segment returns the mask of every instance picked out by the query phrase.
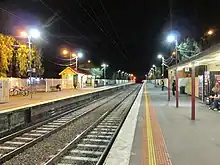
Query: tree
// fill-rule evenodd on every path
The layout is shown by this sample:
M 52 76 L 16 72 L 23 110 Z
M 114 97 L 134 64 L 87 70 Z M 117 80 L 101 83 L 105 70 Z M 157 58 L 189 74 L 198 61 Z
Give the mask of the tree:
M 160 79 L 161 77 L 161 68 L 159 67 L 157 67 L 155 73 L 155 75 L 156 79 Z
M 29 50 L 28 46 L 20 42 L 14 38 L 10 36 L 6 36 L 2 34 L 0 34 L 0 77 L 7 77 L 7 74 L 18 77 L 22 76 L 23 77 L 27 76 L 27 73 L 29 61 Z M 32 67 L 35 67 L 38 76 L 43 74 L 43 70 L 40 52 L 36 47 L 32 47 L 31 52 L 32 56 L 31 63 Z
M 97 77 L 101 77 L 103 73 L 103 70 L 99 68 L 91 68 L 91 71 L 92 75 L 93 75 Z
M 11 64 L 9 63 L 12 63 L 13 51 L 14 38 L 0 34 L 0 77 L 6 77 L 7 75 L 7 71 L 9 71 L 9 67 L 7 67 Z
M 187 37 L 188 38 L 184 39 L 184 41 L 180 43 L 179 47 L 178 45 L 178 50 L 180 53 L 180 60 L 184 60 L 189 58 L 201 52 L 200 46 L 198 44 L 194 39 Z
M 19 68 L 19 71 L 17 72 L 16 73 L 17 76 L 26 76 L 28 67 L 28 58 L 29 50 L 26 45 L 22 44 L 19 44 L 19 47 L 17 51 L 16 52 L 16 68 Z
M 42 65 L 41 53 L 39 49 L 36 48 L 38 47 L 33 47 L 32 50 L 32 65 L 36 70 L 36 74 L 37 76 L 41 76 L 43 74 L 44 70 L 43 66 Z

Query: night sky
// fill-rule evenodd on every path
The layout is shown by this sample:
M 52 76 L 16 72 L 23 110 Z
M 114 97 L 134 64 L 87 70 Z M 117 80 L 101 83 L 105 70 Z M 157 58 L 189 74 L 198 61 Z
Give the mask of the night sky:
M 0 20 L 2 33 L 14 34 L 16 28 L 28 25 L 37 26 L 43 33 L 42 41 L 38 41 L 42 48 L 45 71 L 45 76 L 50 77 L 55 77 L 59 71 L 63 69 L 62 64 L 66 64 L 60 55 L 59 48 L 66 47 L 73 50 L 81 50 L 85 53 L 84 61 L 90 60 L 98 66 L 103 62 L 105 62 L 110 65 L 110 71 L 123 70 L 129 73 L 133 73 L 139 76 L 144 76 L 154 63 L 160 66 L 160 62 L 156 58 L 158 53 L 161 53 L 168 58 L 171 45 L 165 42 L 166 36 L 171 30 L 178 32 L 180 40 L 188 36 L 198 39 L 210 28 L 218 28 L 220 23 L 220 1 L 216 0 L 191 0 L 189 1 L 183 0 L 152 0 L 96 0 L 24 0 L 6 0 L 0 2 L 0 7 L 11 13 L 1 10 L 1 18 L 8 18 L 4 20 Z M 170 9 L 172 9 L 172 22 L 171 24 Z

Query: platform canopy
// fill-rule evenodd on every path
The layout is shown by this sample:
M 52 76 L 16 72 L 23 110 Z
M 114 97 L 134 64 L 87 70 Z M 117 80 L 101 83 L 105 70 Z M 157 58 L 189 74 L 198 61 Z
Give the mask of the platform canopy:
M 184 61 L 180 61 L 182 62 L 178 63 L 178 67 L 177 70 L 180 71 L 184 69 L 185 68 L 191 68 L 193 63 L 196 65 L 194 66 L 209 65 L 217 63 L 215 64 L 220 64 L 220 43 L 219 43 L 205 50 L 199 54 L 196 55 Z M 169 67 L 169 70 L 172 70 L 176 68 L 176 65 L 172 65 L 174 66 Z

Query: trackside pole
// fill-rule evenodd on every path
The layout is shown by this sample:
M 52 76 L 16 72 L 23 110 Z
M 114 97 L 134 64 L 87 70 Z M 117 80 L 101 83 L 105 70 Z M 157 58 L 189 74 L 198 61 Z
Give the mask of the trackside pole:
M 192 66 L 191 81 L 192 92 L 191 99 L 191 120 L 195 120 L 195 67 L 193 62 Z
M 170 101 L 170 77 L 168 72 L 168 101 Z

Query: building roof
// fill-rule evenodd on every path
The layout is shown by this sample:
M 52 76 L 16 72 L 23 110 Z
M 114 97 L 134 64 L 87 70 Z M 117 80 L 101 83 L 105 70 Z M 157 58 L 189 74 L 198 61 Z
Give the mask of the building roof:
M 61 75 L 67 71 L 65 70 L 71 70 L 71 72 L 73 72 L 75 74 L 81 74 L 88 75 L 92 75 L 89 70 L 81 69 L 82 68 L 77 68 L 77 72 L 76 69 L 73 67 L 66 67 L 64 70 L 59 73 L 59 75 Z

